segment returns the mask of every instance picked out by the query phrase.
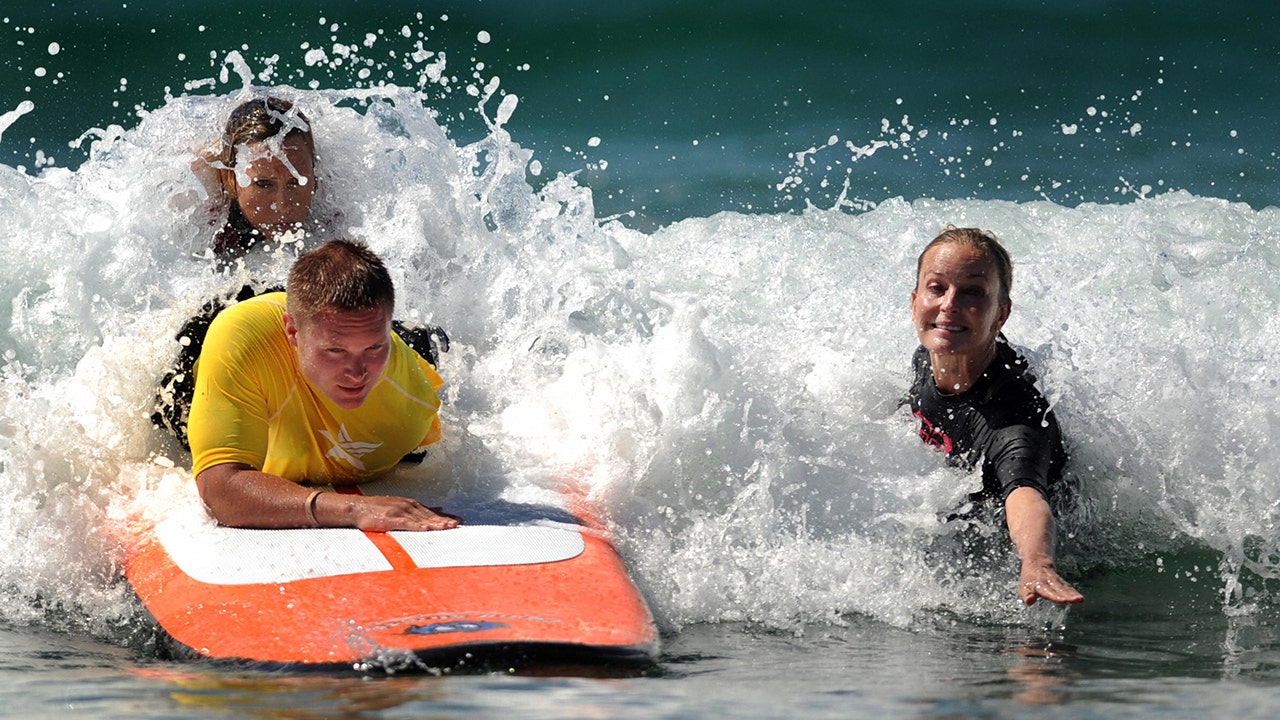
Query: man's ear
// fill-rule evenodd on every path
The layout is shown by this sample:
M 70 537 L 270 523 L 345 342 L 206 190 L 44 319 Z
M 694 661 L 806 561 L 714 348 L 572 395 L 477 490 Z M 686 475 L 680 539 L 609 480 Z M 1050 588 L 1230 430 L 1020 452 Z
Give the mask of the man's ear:
M 298 330 L 297 325 L 290 313 L 286 311 L 282 317 L 287 338 L 290 343 L 296 350 L 298 346 L 297 337 Z

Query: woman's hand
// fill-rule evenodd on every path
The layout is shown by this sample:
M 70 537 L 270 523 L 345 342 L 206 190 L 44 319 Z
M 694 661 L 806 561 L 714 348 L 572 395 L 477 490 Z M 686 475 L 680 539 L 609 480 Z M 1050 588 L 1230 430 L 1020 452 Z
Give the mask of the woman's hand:
M 1072 604 L 1084 602 L 1084 596 L 1071 585 L 1060 577 L 1051 563 L 1045 565 L 1032 562 L 1024 562 L 1022 566 L 1019 589 L 1019 595 L 1022 602 L 1028 606 L 1033 605 L 1040 598 L 1062 604 Z
M 1038 491 L 1030 487 L 1018 487 L 1006 498 L 1005 505 L 1009 533 L 1021 560 L 1021 573 L 1018 593 L 1023 603 L 1030 606 L 1040 597 L 1056 603 L 1079 603 L 1084 601 L 1084 596 L 1058 575 L 1054 564 L 1055 528 L 1050 507 Z

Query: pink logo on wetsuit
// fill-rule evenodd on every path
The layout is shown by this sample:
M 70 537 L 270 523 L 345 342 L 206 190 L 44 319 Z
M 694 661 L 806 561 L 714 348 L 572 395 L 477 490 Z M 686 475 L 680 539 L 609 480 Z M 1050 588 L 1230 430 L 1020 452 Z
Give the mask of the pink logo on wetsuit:
M 943 431 L 934 427 L 932 423 L 918 410 L 913 412 L 913 415 L 920 420 L 921 424 L 919 435 L 923 442 L 944 452 L 949 455 L 953 452 L 953 443 L 951 438 Z

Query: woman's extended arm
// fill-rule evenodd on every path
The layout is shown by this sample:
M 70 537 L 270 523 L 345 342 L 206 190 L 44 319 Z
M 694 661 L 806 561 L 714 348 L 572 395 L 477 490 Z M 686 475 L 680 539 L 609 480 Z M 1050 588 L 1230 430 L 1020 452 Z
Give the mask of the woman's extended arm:
M 1006 499 L 1006 516 L 1010 537 L 1018 552 L 1021 562 L 1019 596 L 1026 605 L 1032 605 L 1040 597 L 1056 603 L 1079 603 L 1084 601 L 1084 596 L 1058 575 L 1054 564 L 1055 526 L 1049 505 L 1036 489 L 1029 487 L 1018 487 Z

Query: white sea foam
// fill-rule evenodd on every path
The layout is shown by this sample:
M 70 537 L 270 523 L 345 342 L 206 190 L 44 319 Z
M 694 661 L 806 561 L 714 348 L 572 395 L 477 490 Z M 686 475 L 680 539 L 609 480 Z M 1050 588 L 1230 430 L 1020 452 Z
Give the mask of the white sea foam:
M 786 628 L 860 612 L 903 626 L 941 607 L 971 617 L 1016 621 L 1009 554 L 957 568 L 956 529 L 937 520 L 979 482 L 943 467 L 898 406 L 915 340 L 907 315 L 915 256 L 945 224 L 982 226 L 1004 238 L 1017 264 L 1009 338 L 1027 349 L 1069 438 L 1082 503 L 1064 528 L 1063 565 L 1070 572 L 1102 565 L 1147 562 L 1147 555 L 1199 542 L 1225 554 L 1228 582 L 1242 565 L 1270 577 L 1280 572 L 1277 383 L 1280 212 L 1173 192 L 1121 205 L 1062 206 L 969 200 L 887 200 L 870 209 L 812 208 L 800 214 L 723 214 L 678 222 L 648 235 L 596 219 L 591 192 L 569 177 L 537 178 L 537 161 L 504 130 L 517 106 L 513 96 L 485 109 L 490 134 L 469 145 L 451 140 L 420 90 L 389 87 L 343 91 L 272 88 L 305 110 L 317 135 L 317 208 L 305 245 L 338 235 L 364 240 L 388 261 L 399 289 L 398 316 L 444 325 L 454 342 L 443 363 L 453 487 L 501 473 L 518 496 L 571 474 L 588 484 L 658 615 L 668 625 L 741 619 Z M 254 254 L 231 272 L 217 273 L 205 250 L 220 218 L 188 166 L 248 88 L 221 95 L 175 98 L 142 116 L 137 127 L 92 131 L 90 159 L 76 171 L 49 167 L 36 176 L 0 166 L 0 354 L 0 473 L 11 498 L 0 506 L 2 621 L 24 620 L 59 607 L 74 609 L 104 631 L 131 611 L 119 581 L 113 528 L 133 511 L 130 499 L 183 476 L 154 457 L 190 462 L 148 421 L 155 384 L 174 351 L 173 332 L 209 297 L 253 277 L 282 279 L 296 248 Z M 227 63 L 246 85 L 255 75 L 238 56 Z

